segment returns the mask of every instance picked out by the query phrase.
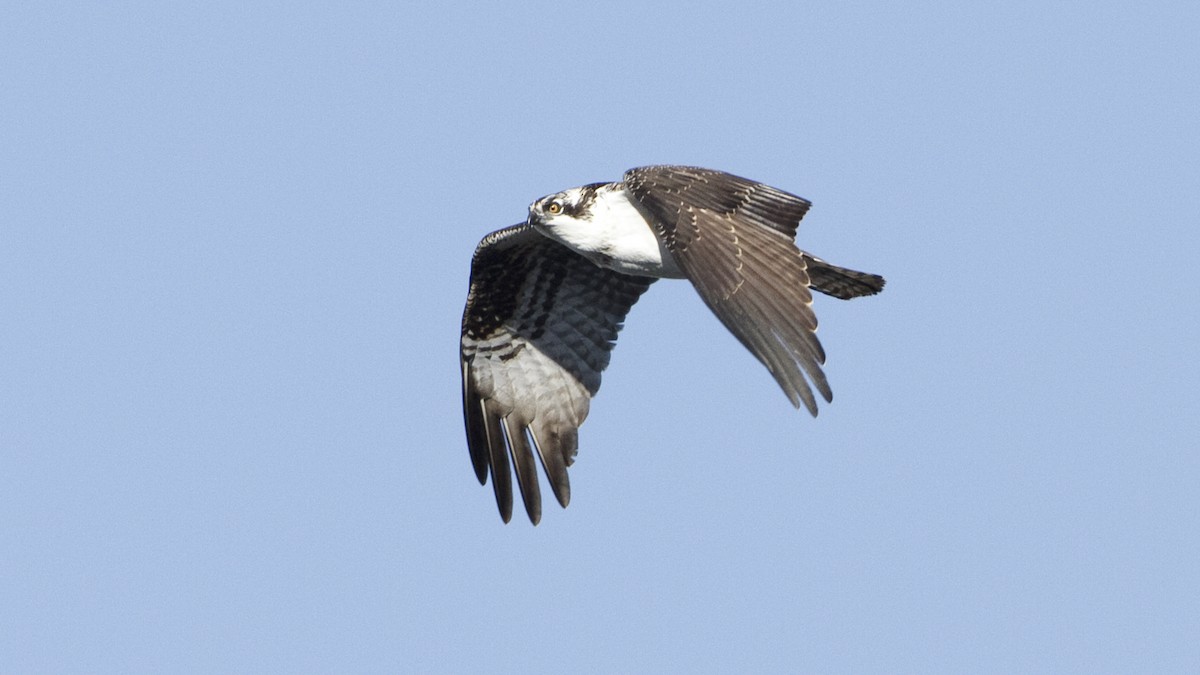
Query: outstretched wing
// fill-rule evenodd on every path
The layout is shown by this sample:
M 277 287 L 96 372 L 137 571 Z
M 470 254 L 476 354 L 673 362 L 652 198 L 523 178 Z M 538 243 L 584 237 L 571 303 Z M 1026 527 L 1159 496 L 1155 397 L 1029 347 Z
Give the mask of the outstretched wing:
M 490 472 L 500 513 L 506 523 L 511 519 L 513 501 L 510 457 L 528 515 L 535 525 L 540 521 L 541 501 L 534 451 L 540 459 L 559 504 L 565 507 L 571 498 L 567 470 L 578 450 L 577 430 L 588 414 L 590 398 L 595 395 L 625 315 L 654 279 L 630 276 L 599 267 L 522 223 L 487 235 L 479 244 L 472 262 L 471 281 L 462 325 L 461 358 L 465 425 L 471 458 L 478 479 L 484 485 Z
M 760 183 L 718 171 L 681 166 L 654 166 L 633 169 L 625 173 L 624 184 L 656 228 L 658 235 L 706 303 L 727 328 L 766 366 L 795 407 L 803 405 L 815 416 L 818 408 L 808 382 L 829 402 L 833 396 L 821 367 L 826 356 L 816 334 L 817 320 L 811 306 L 810 278 L 807 260 L 793 242 L 798 224 L 811 205 L 807 200 Z

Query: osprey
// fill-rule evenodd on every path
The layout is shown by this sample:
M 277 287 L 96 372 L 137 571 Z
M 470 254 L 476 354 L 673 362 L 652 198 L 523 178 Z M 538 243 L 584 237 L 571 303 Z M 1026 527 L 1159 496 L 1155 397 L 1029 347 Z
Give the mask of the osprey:
M 687 278 L 713 313 L 770 372 L 793 405 L 818 414 L 811 384 L 828 403 L 833 396 L 821 367 L 826 357 L 817 336 L 810 288 L 844 300 L 880 292 L 885 282 L 882 277 L 832 265 L 795 247 L 796 226 L 812 204 L 807 200 L 769 186 L 719 171 L 684 166 L 649 166 L 626 171 L 622 182 L 589 184 L 549 195 L 531 204 L 526 222 L 485 235 L 473 255 L 469 292 L 463 319 L 460 355 L 466 432 L 471 460 L 479 482 L 485 485 L 490 473 L 501 516 L 508 523 L 513 509 L 511 461 L 526 510 L 535 526 L 542 516 L 536 453 L 559 503 L 565 508 L 571 498 L 567 470 L 578 449 L 578 427 L 584 422 L 625 316 L 642 293 L 658 278 Z

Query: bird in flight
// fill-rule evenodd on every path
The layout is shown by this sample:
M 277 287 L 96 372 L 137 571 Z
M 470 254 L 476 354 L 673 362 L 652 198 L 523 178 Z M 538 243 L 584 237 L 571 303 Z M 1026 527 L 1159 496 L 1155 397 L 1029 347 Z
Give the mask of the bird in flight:
M 721 322 L 767 368 L 793 405 L 818 414 L 813 388 L 829 403 L 833 396 L 821 367 L 826 356 L 817 336 L 810 289 L 841 299 L 877 294 L 885 285 L 883 277 L 836 266 L 795 247 L 797 225 L 811 205 L 807 200 L 767 185 L 719 171 L 685 166 L 650 166 L 628 170 L 620 182 L 589 184 L 548 195 L 531 204 L 527 221 L 486 235 L 474 253 L 461 337 L 461 363 L 466 434 L 473 468 L 482 485 L 490 475 L 501 517 L 508 523 L 513 509 L 512 468 L 528 517 L 536 526 L 542 514 L 537 465 L 540 461 L 556 500 L 565 508 L 571 496 L 567 470 L 578 450 L 578 429 L 584 421 L 626 314 L 646 289 L 658 278 L 687 279 Z

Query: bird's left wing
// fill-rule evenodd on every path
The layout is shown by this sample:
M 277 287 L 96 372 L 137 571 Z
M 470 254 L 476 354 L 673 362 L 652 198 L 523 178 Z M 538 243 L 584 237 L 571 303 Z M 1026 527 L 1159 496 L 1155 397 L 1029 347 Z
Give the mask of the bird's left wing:
M 625 315 L 654 279 L 626 275 L 599 267 L 523 224 L 490 233 L 479 244 L 472 262 L 470 287 L 463 319 L 461 344 L 464 414 L 471 459 L 478 479 L 484 485 L 490 472 L 500 513 L 506 523 L 511 517 L 513 501 L 510 456 L 528 515 L 535 525 L 540 519 L 541 503 L 535 452 L 539 457 L 558 501 L 565 507 L 571 497 L 567 472 L 578 448 L 577 430 L 588 414 L 590 398 L 596 393 Z
M 826 357 L 816 334 L 817 320 L 813 311 L 807 260 L 793 241 L 800 220 L 811 206 L 807 200 L 754 181 L 715 170 L 680 166 L 655 166 L 632 169 L 625 174 L 625 186 L 701 297 L 723 324 L 766 366 L 795 407 L 802 404 L 815 416 L 818 408 L 808 382 L 828 401 L 833 396 L 821 367 Z

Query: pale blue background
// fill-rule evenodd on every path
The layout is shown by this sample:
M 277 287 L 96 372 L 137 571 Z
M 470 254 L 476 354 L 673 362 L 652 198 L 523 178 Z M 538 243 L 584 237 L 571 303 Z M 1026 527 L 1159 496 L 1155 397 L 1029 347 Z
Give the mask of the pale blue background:
M 951 3 L 534 4 L 516 7 L 255 3 L 22 3 L 0 17 L 0 672 L 736 671 L 879 672 L 1195 672 L 1200 669 L 1200 317 L 1195 262 L 1200 250 L 1200 5 L 1180 3 Z M 769 376 L 714 320 L 685 283 L 659 283 L 634 310 L 583 435 L 568 511 L 549 504 L 541 527 L 499 522 L 490 489 L 475 484 L 463 438 L 456 344 L 470 256 L 483 233 L 520 221 L 530 200 L 572 185 L 616 178 L 630 165 L 694 162 L 764 180 L 813 200 L 800 242 L 821 257 L 888 276 L 884 295 L 848 303 L 817 299 L 836 399 L 816 421 L 790 407 Z

